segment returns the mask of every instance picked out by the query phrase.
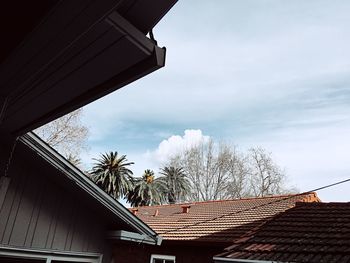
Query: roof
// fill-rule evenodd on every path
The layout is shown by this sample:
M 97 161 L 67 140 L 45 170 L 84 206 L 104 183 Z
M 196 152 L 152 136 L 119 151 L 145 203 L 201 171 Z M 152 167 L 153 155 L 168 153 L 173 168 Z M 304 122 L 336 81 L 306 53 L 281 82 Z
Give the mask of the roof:
M 256 261 L 259 260 L 285 262 L 335 262 L 339 263 L 344 262 L 350 262 L 350 203 L 298 203 L 296 206 L 277 216 L 258 229 L 246 235 L 239 239 L 223 253 L 214 258 L 217 262 L 232 261 L 232 259 L 247 259 Z
M 138 207 L 136 215 L 153 229 L 166 240 L 198 241 L 215 242 L 231 242 L 253 228 L 260 225 L 269 218 L 294 206 L 296 202 L 318 202 L 319 200 L 315 193 L 307 194 L 274 196 L 259 198 L 250 198 L 244 199 L 198 202 L 183 204 Z M 190 206 L 187 214 L 182 212 L 184 206 Z
M 126 208 L 102 190 L 94 183 L 80 170 L 43 141 L 33 133 L 28 133 L 20 138 L 20 142 L 28 148 L 34 153 L 39 156 L 53 167 L 61 173 L 56 174 L 54 173 L 48 173 L 49 176 L 54 177 L 59 177 L 60 181 L 59 182 L 73 189 L 74 192 L 77 196 L 83 194 L 85 195 L 84 200 L 92 205 L 100 210 L 95 209 L 95 212 L 102 211 L 107 211 L 113 222 L 122 222 L 129 229 L 142 235 L 141 238 L 143 243 L 156 244 L 160 244 L 161 238 L 146 224 L 135 216 Z M 62 174 L 65 175 L 65 181 L 62 177 Z M 26 152 L 26 156 L 30 155 Z

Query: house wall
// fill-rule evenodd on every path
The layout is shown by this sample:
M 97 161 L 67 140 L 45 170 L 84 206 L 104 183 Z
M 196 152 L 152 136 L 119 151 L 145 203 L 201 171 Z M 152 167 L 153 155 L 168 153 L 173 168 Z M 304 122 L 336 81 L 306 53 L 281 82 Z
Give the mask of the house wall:
M 143 245 L 141 244 L 137 246 L 128 246 L 125 244 L 119 245 L 121 244 L 116 245 L 113 250 L 113 257 L 115 263 L 149 263 L 152 254 L 170 255 L 176 257 L 176 263 L 195 263 L 199 262 L 204 263 L 213 263 L 213 257 L 221 252 L 225 246 L 219 246 L 221 247 L 207 245 L 203 246 L 185 244 L 181 245 L 177 244 L 175 245 L 166 241 L 163 241 L 161 246 L 155 246 Z
M 74 194 L 55 182 L 50 180 L 50 175 L 45 169 L 46 173 L 36 164 L 28 164 L 28 160 L 20 158 L 17 154 L 15 159 L 11 164 L 9 172 L 9 178 L 10 182 L 4 195 L 5 188 L 0 188 L 4 197 L 2 203 L 0 203 L 0 246 L 7 246 L 19 248 L 42 250 L 52 250 L 64 252 L 84 252 L 104 254 L 104 262 L 110 262 L 110 244 L 106 244 L 104 224 L 95 212 L 84 205 Z M 53 167 L 52 172 L 57 172 Z

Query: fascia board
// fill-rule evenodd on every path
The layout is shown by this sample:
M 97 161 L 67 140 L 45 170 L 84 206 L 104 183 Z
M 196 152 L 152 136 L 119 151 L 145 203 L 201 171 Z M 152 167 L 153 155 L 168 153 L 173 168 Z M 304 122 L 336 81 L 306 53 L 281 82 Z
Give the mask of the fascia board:
M 97 201 L 119 218 L 131 226 L 137 231 L 149 237 L 154 240 L 153 244 L 157 244 L 157 233 L 152 230 L 149 226 L 135 216 L 126 208 L 106 193 L 84 175 L 85 174 L 56 151 L 39 138 L 38 136 L 31 132 L 30 132 L 20 137 L 20 141 L 30 148 L 34 151 L 58 170 L 60 171 L 73 181 L 82 189 L 90 195 Z
M 119 14 L 115 11 L 114 11 L 104 20 L 108 23 L 113 27 L 120 32 L 125 35 L 125 37 L 131 41 L 132 43 L 136 45 L 146 53 L 150 55 L 153 51 L 155 46 L 154 42 L 148 38 L 140 31 L 129 22 L 125 19 Z

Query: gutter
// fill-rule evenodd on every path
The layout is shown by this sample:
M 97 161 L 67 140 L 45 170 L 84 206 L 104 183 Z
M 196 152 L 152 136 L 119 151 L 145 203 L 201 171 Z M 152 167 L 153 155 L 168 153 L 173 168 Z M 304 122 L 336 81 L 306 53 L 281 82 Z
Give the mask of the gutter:
M 236 259 L 221 257 L 215 257 L 214 255 L 213 259 L 215 263 L 231 262 L 244 263 L 285 263 L 287 262 L 277 261 L 272 261 L 260 260 L 242 259 Z
M 128 241 L 140 243 L 145 244 L 154 244 L 154 239 L 149 237 L 149 236 L 140 234 L 133 232 L 126 231 L 122 230 L 117 230 L 119 231 L 111 231 L 107 233 L 107 239 L 119 241 Z M 161 245 L 162 240 L 163 239 L 159 236 L 157 240 L 157 244 L 155 245 Z
M 104 207 L 133 228 L 142 235 L 147 236 L 147 240 L 149 244 L 160 245 L 161 241 L 161 237 L 147 225 L 133 214 L 126 208 L 106 193 L 88 178 L 87 178 L 85 174 L 72 164 L 65 158 L 36 135 L 32 132 L 30 132 L 20 137 L 20 141 L 31 149 L 58 170 L 70 179 L 78 186 L 94 198 L 98 202 L 104 206 Z

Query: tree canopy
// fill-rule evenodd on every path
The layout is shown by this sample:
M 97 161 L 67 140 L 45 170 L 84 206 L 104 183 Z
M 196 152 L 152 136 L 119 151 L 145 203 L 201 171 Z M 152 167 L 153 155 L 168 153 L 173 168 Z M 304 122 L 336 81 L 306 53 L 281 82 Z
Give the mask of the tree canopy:
M 99 159 L 94 159 L 98 162 L 93 166 L 91 173 L 92 180 L 102 189 L 112 196 L 116 199 L 123 197 L 129 193 L 133 188 L 133 180 L 132 175 L 133 173 L 128 167 L 134 163 L 132 162 L 128 162 L 125 155 L 118 156 L 118 152 L 109 152 L 101 155 Z
M 134 177 L 130 167 L 134 162 L 128 162 L 125 155 L 120 155 L 116 152 L 112 152 L 101 155 L 91 172 L 91 176 L 95 183 L 116 199 L 125 198 L 133 206 L 145 206 L 163 204 L 172 204 L 187 201 L 200 201 L 241 198 L 246 197 L 263 197 L 263 196 L 296 192 L 296 190 L 286 187 L 286 174 L 274 161 L 271 153 L 260 147 L 251 148 L 244 152 L 237 148 L 224 143 L 217 143 L 210 140 L 198 144 L 179 152 L 168 160 L 168 164 L 161 167 L 157 177 L 153 170 L 148 169 L 139 177 Z
M 236 147 L 223 143 L 219 143 L 209 140 L 210 141 L 198 143 L 198 144 L 182 151 L 171 157 L 168 161 L 170 166 L 181 167 L 189 183 L 190 190 L 185 199 L 189 201 L 200 201 L 224 199 L 231 198 L 253 197 L 294 192 L 297 190 L 285 186 L 287 178 L 285 172 L 273 161 L 272 154 L 260 147 L 252 148 L 245 152 L 239 151 Z
M 190 184 L 186 176 L 184 169 L 181 167 L 168 166 L 170 167 L 164 167 L 160 169 L 160 173 L 162 176 L 158 179 L 162 181 L 165 186 L 165 195 L 167 195 L 168 203 L 172 204 L 183 201 L 186 197 L 187 195 L 190 191 Z
M 75 160 L 79 159 L 80 153 L 88 149 L 87 142 L 89 131 L 87 127 L 81 122 L 81 119 L 83 114 L 83 110 L 84 109 L 80 108 L 39 128 L 34 131 L 41 138 L 52 147 L 54 148 L 63 155 L 71 160 Z
M 130 202 L 131 206 L 141 206 L 158 205 L 164 203 L 165 199 L 166 186 L 163 181 L 159 178 L 155 178 L 153 170 L 146 169 L 142 177 L 133 179 L 134 181 L 134 188 L 128 193 L 127 198 L 128 202 Z

